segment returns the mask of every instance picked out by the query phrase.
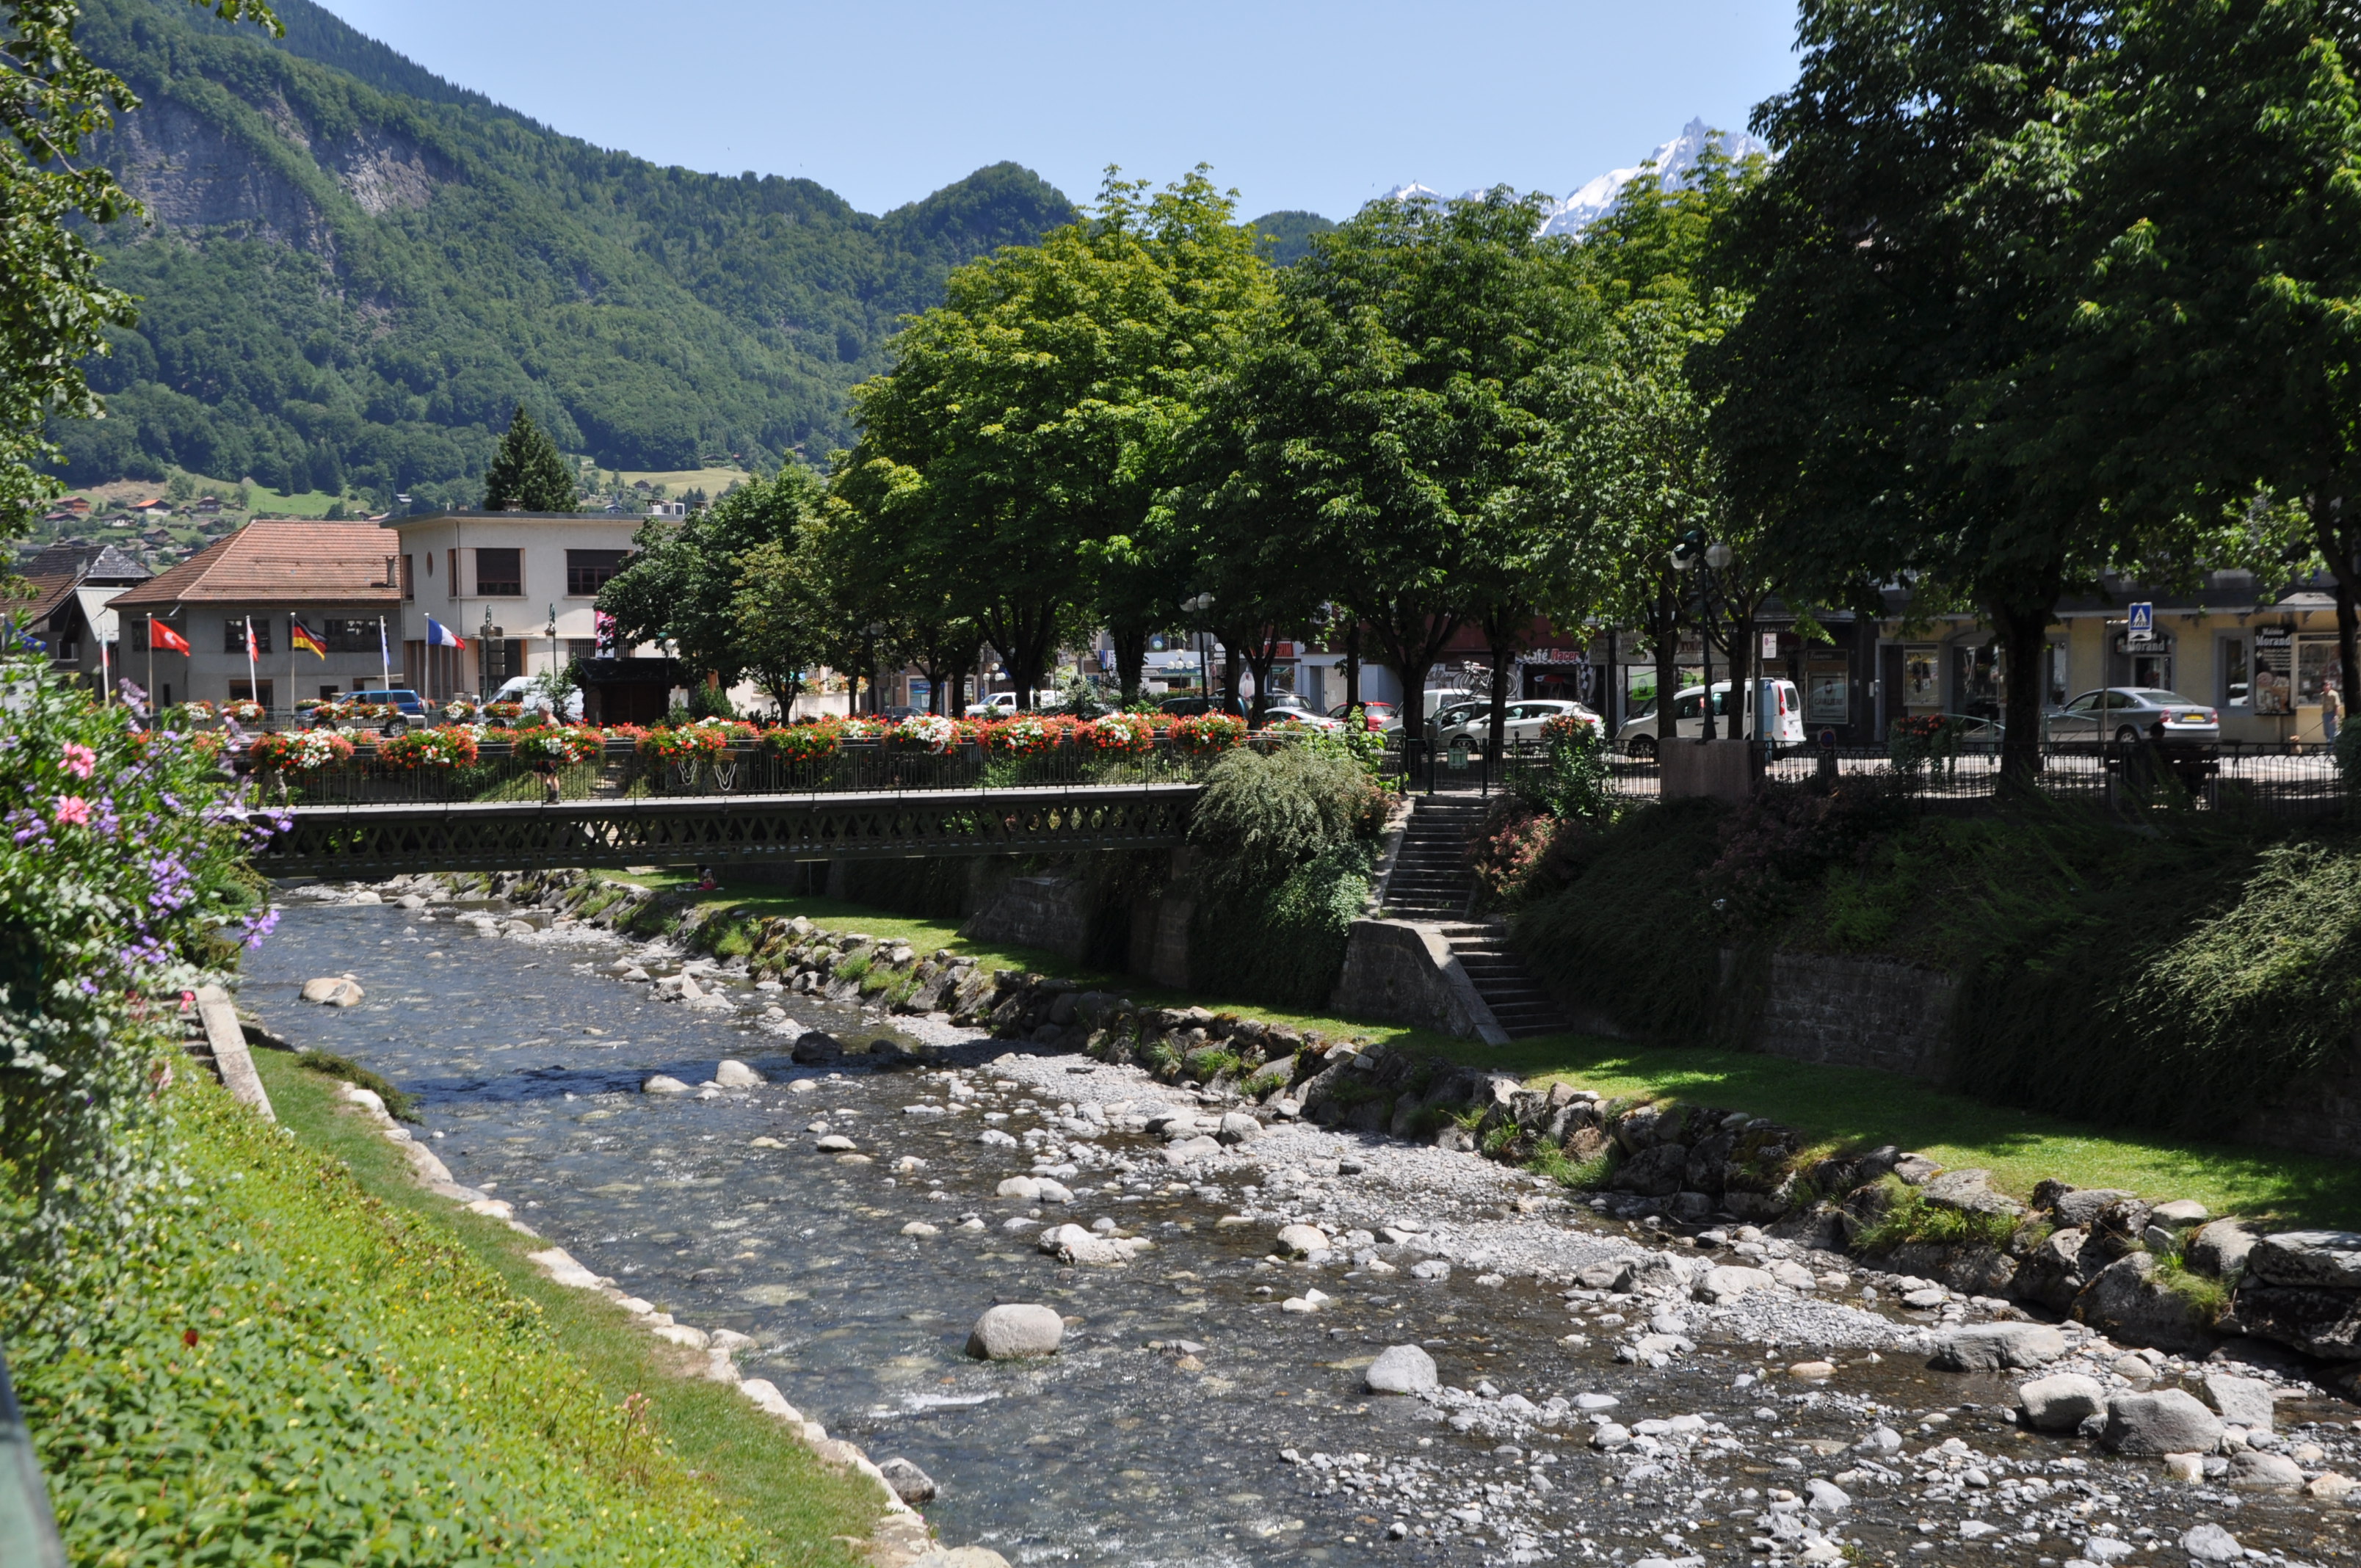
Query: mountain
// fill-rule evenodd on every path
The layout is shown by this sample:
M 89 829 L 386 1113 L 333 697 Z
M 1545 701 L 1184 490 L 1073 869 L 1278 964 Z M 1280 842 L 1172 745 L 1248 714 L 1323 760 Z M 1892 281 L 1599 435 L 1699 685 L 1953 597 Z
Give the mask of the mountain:
M 1600 174 L 1577 189 L 1559 204 L 1541 232 L 1554 235 L 1578 235 L 1587 225 L 1611 210 L 1625 186 L 1642 172 L 1643 164 Z M 1702 118 L 1693 118 L 1675 138 L 1659 146 L 1647 161 L 1666 186 L 1678 186 L 1695 167 L 1712 133 Z M 1742 133 L 1724 136 L 1723 151 L 1733 159 L 1769 150 L 1762 143 Z
M 1641 173 L 1645 164 L 1610 170 L 1589 181 L 1554 206 L 1540 231 L 1546 235 L 1577 235 L 1591 223 L 1612 209 L 1625 186 Z M 1693 118 L 1675 138 L 1659 146 L 1647 161 L 1667 186 L 1678 186 L 1692 170 L 1713 133 L 1701 118 Z M 1768 151 L 1764 145 L 1743 133 L 1724 136 L 1723 151 L 1733 159 Z M 1379 199 L 1392 201 L 1443 200 L 1439 192 L 1414 182 L 1397 186 Z M 1463 199 L 1474 199 L 1485 194 L 1480 189 L 1463 192 Z
M 1312 236 L 1335 228 L 1336 222 L 1308 211 L 1290 210 L 1269 213 L 1251 222 L 1261 241 L 1261 253 L 1276 267 L 1290 266 L 1309 252 Z
M 1028 170 L 1000 163 L 882 217 L 864 214 L 813 181 L 710 175 L 656 165 L 563 136 L 423 69 L 306 0 L 278 0 L 285 39 L 215 21 L 180 0 L 86 0 L 80 37 L 146 101 L 94 148 L 148 207 L 152 221 L 97 234 L 108 280 L 142 297 L 140 323 L 92 367 L 110 417 L 56 424 L 70 483 L 160 477 L 168 465 L 223 479 L 251 477 L 278 490 L 348 489 L 385 505 L 398 489 L 434 502 L 470 501 L 499 431 L 521 400 L 566 448 L 613 469 L 678 469 L 731 456 L 754 465 L 848 443 L 847 389 L 881 367 L 896 317 L 939 302 L 949 269 L 1004 244 L 1027 242 L 1074 215 L 1070 202 Z

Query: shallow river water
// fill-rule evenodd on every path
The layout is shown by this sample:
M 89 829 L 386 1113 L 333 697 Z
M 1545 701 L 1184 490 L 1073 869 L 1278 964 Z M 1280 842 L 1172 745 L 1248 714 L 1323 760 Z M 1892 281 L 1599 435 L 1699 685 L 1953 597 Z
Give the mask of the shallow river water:
M 829 1029 L 854 1049 L 898 1032 L 881 1017 L 726 981 L 739 1006 L 700 1011 L 609 978 L 619 940 L 509 940 L 391 907 L 294 903 L 249 965 L 240 1000 L 295 1043 L 347 1055 L 423 1098 L 423 1135 L 462 1183 L 496 1193 L 552 1243 L 686 1322 L 752 1335 L 740 1366 L 878 1460 L 905 1454 L 941 1485 L 927 1512 L 946 1542 L 987 1544 L 1019 1564 L 1795 1560 L 1805 1545 L 1775 1519 L 1810 1506 L 1809 1480 L 1838 1476 L 1851 1502 L 1813 1522 L 1861 1561 L 2042 1564 L 2088 1559 L 2181 1563 L 2183 1531 L 2218 1521 L 2249 1550 L 2312 1563 L 2349 1555 L 2345 1509 L 2165 1483 L 2155 1461 L 2112 1460 L 2085 1440 L 2026 1433 L 2003 1420 L 2015 1377 L 1938 1375 L 1911 1354 L 1873 1353 L 1882 1326 L 1823 1342 L 1687 1324 L 1695 1348 L 1656 1369 L 1615 1359 L 1631 1298 L 1565 1300 L 1565 1288 L 1460 1266 L 1445 1279 L 1265 1262 L 1278 1221 L 1219 1227 L 1222 1216 L 1321 1201 L 1343 1215 L 1433 1211 L 1442 1222 L 1561 1229 L 1576 1264 L 1639 1234 L 1554 1199 L 1530 1220 L 1510 1206 L 1524 1179 L 1464 1157 L 1299 1128 L 1284 1133 L 1298 1190 L 1244 1160 L 1176 1172 L 1145 1135 L 1054 1135 L 1060 1100 L 1110 1099 L 1135 1076 L 1076 1058 L 994 1070 L 1005 1042 L 965 1047 L 957 1074 L 796 1068 L 785 1056 L 796 1026 Z M 1062 1353 L 1046 1362 L 980 1365 L 961 1353 L 973 1319 L 995 1301 L 1045 1301 L 1071 1320 Z M 1157 1245 L 1126 1267 L 1064 1268 L 1008 1223 L 1104 1220 Z M 1053 1147 L 1082 1153 L 1062 1208 L 994 1197 L 997 1183 L 1035 1168 L 1028 1149 L 979 1136 L 1051 1128 Z M 1369 1397 L 1359 1371 L 1381 1347 L 1422 1343 L 1456 1395 L 1431 1400 Z M 1549 1402 L 1609 1395 L 1617 1422 L 1694 1417 L 1657 1454 L 1593 1452 L 1590 1416 Z M 773 1081 L 712 1100 L 640 1093 L 653 1072 L 700 1083 L 724 1057 L 750 1061 Z M 2280 1428 L 2351 1454 L 2350 1408 L 2323 1398 L 2282 1402 Z M 342 1013 L 298 1003 L 304 979 L 351 970 L 368 1000 Z M 1453 1191 L 1389 1160 L 1389 1148 L 1465 1165 Z M 814 1152 L 816 1123 L 854 1139 L 867 1165 Z M 1808 1388 L 1780 1369 L 1825 1353 L 1840 1371 Z M 1314 1313 L 1279 1307 L 1312 1286 L 1334 1298 Z M 1901 1437 L 1901 1453 L 1855 1448 L 1879 1426 Z M 765 1029 L 761 1007 L 777 1003 L 792 1022 Z

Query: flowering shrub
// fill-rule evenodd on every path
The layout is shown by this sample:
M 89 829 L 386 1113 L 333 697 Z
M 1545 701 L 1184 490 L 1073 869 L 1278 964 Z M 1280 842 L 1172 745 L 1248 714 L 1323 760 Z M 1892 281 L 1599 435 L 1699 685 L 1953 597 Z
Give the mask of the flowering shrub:
M 959 727 L 952 719 L 936 715 L 916 715 L 899 721 L 893 726 L 890 736 L 895 744 L 940 754 L 946 752 L 959 738 Z
M 1075 733 L 1078 741 L 1104 755 L 1143 755 L 1153 749 L 1157 734 L 1157 724 L 1144 715 L 1130 713 L 1111 713 L 1077 727 Z
M 518 731 L 513 740 L 514 755 L 539 764 L 568 765 L 588 761 L 602 754 L 605 737 L 598 728 L 589 726 L 541 727 Z
M 774 729 L 765 733 L 765 741 L 777 755 L 789 762 L 817 761 L 836 754 L 840 748 L 840 722 L 830 718 L 823 718 Z
M 456 726 L 408 730 L 384 738 L 379 744 L 378 759 L 387 766 L 401 769 L 468 766 L 478 762 L 479 738 L 470 728 Z
M 483 717 L 511 722 L 521 717 L 523 711 L 523 704 L 511 701 L 488 703 L 482 707 Z
M 841 740 L 864 741 L 884 739 L 889 728 L 884 721 L 872 718 L 855 715 L 837 721 L 837 730 Z
M 1006 719 L 988 722 L 983 728 L 981 741 L 988 751 L 1020 757 L 1042 754 L 1056 749 L 1060 742 L 1062 729 L 1071 728 L 1035 715 L 1024 714 Z
M 641 732 L 637 738 L 640 753 L 672 762 L 694 762 L 699 759 L 714 757 L 728 748 L 730 739 L 729 732 L 718 725 L 694 724 L 685 726 L 651 729 Z
M 0 661 L 0 800 L 9 804 L 0 819 L 0 1300 L 28 1266 L 58 1255 L 73 1227 L 124 1219 L 164 1182 L 167 1157 L 157 1131 L 153 1094 L 178 1033 L 178 999 L 234 952 L 223 939 L 258 940 L 274 917 L 256 907 L 258 887 L 242 865 L 244 850 L 285 826 L 284 815 L 256 812 L 185 728 L 132 729 L 146 714 L 141 700 L 108 707 L 49 674 L 46 660 Z
M 236 699 L 224 704 L 220 710 L 223 717 L 242 723 L 256 723 L 263 721 L 267 717 L 267 710 L 259 703 L 243 699 Z
M 478 711 L 478 705 L 466 698 L 456 698 L 446 703 L 442 707 L 443 717 L 453 721 L 464 721 L 477 717 Z
M 311 729 L 266 733 L 256 737 L 248 748 L 249 755 L 258 768 L 280 772 L 308 772 L 350 760 L 355 752 L 352 740 L 331 730 Z
M 214 704 L 201 700 L 194 700 L 182 705 L 182 710 L 190 719 L 200 721 L 211 720 L 218 716 Z
M 1968 721 L 1960 716 L 1935 714 L 1908 716 L 1894 721 L 1888 732 L 1889 760 L 1894 773 L 1914 779 L 1930 762 L 1947 768 L 1958 760 L 1960 737 Z
M 316 723 L 331 723 L 342 721 L 355 717 L 356 705 L 348 701 L 323 700 L 309 708 L 309 717 Z
M 1243 720 L 1232 715 L 1214 713 L 1180 719 L 1172 728 L 1172 741 L 1176 749 L 1191 755 L 1203 756 L 1218 754 L 1239 745 L 1246 739 L 1246 728 Z

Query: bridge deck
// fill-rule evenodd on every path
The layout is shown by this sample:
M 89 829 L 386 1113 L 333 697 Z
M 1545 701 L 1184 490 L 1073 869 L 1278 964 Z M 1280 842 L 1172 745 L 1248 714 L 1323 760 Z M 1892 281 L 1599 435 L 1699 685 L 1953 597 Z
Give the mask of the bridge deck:
M 421 871 L 490 871 L 692 862 L 718 867 L 842 858 L 897 859 L 952 855 L 1059 853 L 1170 847 L 1181 844 L 1201 784 L 1163 784 L 809 795 L 657 797 L 533 804 L 409 804 L 294 807 L 291 826 L 258 852 L 256 868 L 269 876 L 378 877 Z

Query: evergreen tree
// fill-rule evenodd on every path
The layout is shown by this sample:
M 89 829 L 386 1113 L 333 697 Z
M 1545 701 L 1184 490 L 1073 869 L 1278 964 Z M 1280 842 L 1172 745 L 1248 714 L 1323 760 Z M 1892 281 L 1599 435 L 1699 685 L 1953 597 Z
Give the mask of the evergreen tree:
M 536 425 L 520 403 L 487 474 L 483 510 L 487 511 L 574 512 L 577 505 L 576 487 L 569 469 L 550 436 Z

